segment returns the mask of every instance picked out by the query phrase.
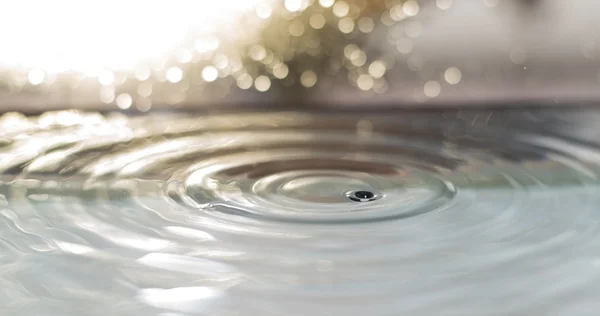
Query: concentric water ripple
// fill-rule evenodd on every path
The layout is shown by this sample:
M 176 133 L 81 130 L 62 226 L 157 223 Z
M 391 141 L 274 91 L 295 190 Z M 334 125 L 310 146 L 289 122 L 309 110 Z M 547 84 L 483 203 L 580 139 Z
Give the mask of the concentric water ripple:
M 600 307 L 600 152 L 599 129 L 591 124 L 599 111 L 469 112 L 419 113 L 322 113 L 162 114 L 140 117 L 71 112 L 48 113 L 36 118 L 7 113 L 0 120 L 0 195 L 0 298 L 2 314 L 32 315 L 180 315 L 594 315 Z

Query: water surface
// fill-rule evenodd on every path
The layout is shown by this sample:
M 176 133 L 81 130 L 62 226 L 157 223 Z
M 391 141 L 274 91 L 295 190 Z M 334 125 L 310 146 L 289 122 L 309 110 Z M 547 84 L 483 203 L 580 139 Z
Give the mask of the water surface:
M 19 315 L 592 315 L 600 308 L 599 130 L 594 124 L 600 112 L 588 110 L 477 111 L 354 113 L 309 112 L 216 114 L 166 113 L 132 117 L 115 114 L 56 112 L 33 118 L 9 113 L 0 118 L 0 283 L 1 313 Z

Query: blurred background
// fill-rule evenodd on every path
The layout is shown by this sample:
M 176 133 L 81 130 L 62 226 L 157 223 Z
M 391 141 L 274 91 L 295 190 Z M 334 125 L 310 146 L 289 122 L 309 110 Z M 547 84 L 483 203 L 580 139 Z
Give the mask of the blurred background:
M 290 107 L 333 107 L 380 106 L 404 107 L 512 105 L 565 105 L 593 103 L 600 98 L 600 22 L 596 17 L 600 2 L 592 0 L 552 0 L 305 0 L 149 1 L 133 0 L 127 1 L 23 0 L 0 3 L 0 108 L 5 111 L 37 112 L 66 108 L 144 112 L 156 110 L 265 106 L 275 108 Z

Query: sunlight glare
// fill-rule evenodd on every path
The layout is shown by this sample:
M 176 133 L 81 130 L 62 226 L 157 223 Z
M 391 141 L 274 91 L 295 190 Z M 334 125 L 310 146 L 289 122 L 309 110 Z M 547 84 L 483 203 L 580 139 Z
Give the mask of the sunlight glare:
M 256 5 L 269 1 L 263 0 L 228 0 L 224 1 L 194 0 L 153 1 L 133 0 L 120 1 L 116 0 L 91 1 L 61 0 L 48 1 L 39 0 L 21 0 L 17 1 L 5 1 L 0 4 L 0 42 L 2 46 L 0 53 L 0 68 L 9 68 L 40 69 L 49 73 L 57 73 L 70 71 L 80 72 L 88 75 L 97 75 L 105 69 L 118 70 L 130 70 L 140 63 L 165 58 L 190 35 L 201 36 L 218 32 L 237 33 L 245 37 L 249 36 L 243 27 L 234 28 L 242 15 L 255 12 Z

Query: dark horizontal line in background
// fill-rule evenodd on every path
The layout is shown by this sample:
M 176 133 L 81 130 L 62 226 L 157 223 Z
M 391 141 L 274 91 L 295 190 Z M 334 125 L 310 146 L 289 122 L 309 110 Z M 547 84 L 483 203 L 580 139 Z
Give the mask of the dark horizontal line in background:
M 250 102 L 241 106 L 228 105 L 195 107 L 191 106 L 176 107 L 170 106 L 158 106 L 147 112 L 141 112 L 133 109 L 127 110 L 122 110 L 115 107 L 108 108 L 104 106 L 96 107 L 87 107 L 83 109 L 74 108 L 86 112 L 96 112 L 102 114 L 107 114 L 116 112 L 131 116 L 138 116 L 174 113 L 217 114 L 227 114 L 261 112 L 276 112 L 280 111 L 322 113 L 330 115 L 338 113 L 367 113 L 371 114 L 386 113 L 403 113 L 455 112 L 459 111 L 476 112 L 488 111 L 499 112 L 509 112 L 532 110 L 573 111 L 583 110 L 587 111 L 600 112 L 600 101 L 596 100 L 569 102 L 557 102 L 550 100 L 518 100 L 520 101 L 496 102 L 487 102 L 479 103 L 471 102 L 451 104 L 447 103 L 407 104 L 367 104 L 363 106 L 352 106 L 348 107 L 323 103 L 319 104 L 296 106 L 279 106 L 262 102 Z M 34 116 L 50 111 L 71 110 L 72 108 L 46 108 L 41 111 L 34 109 L 28 109 L 17 112 L 27 115 Z M 15 112 L 14 109 L 5 109 L 0 113 Z

